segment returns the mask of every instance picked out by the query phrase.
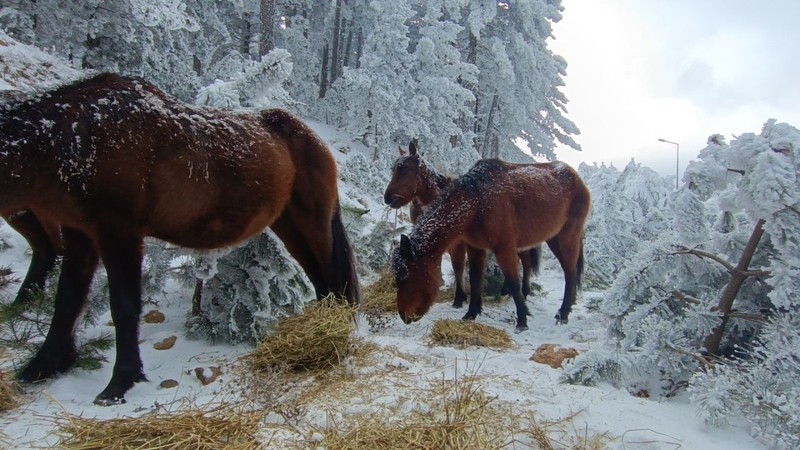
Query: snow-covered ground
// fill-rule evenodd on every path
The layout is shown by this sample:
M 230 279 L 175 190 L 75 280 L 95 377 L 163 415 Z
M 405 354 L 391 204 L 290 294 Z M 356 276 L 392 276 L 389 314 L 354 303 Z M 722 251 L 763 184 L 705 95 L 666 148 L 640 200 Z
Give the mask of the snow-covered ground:
M 587 298 L 601 293 L 585 291 L 567 326 L 557 326 L 551 316 L 559 306 L 563 280 L 559 271 L 546 270 L 537 280 L 545 290 L 529 300 L 531 308 L 530 331 L 511 335 L 516 346 L 506 351 L 474 347 L 460 349 L 430 345 L 429 334 L 433 321 L 443 318 L 458 318 L 463 313 L 446 304 L 438 304 L 420 321 L 410 326 L 391 316 L 387 327 L 373 332 L 363 320 L 357 332 L 367 342 L 377 345 L 377 353 L 370 356 L 376 366 L 345 368 L 355 375 L 350 394 L 342 395 L 342 385 L 332 386 L 328 401 L 323 394 L 288 429 L 280 429 L 271 418 L 274 436 L 270 449 L 305 440 L 331 426 L 347 426 L 349 416 L 374 410 L 377 415 L 390 406 L 407 404 L 407 410 L 426 400 L 416 397 L 417 390 L 444 380 L 453 380 L 467 376 L 475 377 L 483 390 L 522 417 L 532 413 L 540 422 L 557 421 L 575 415 L 554 436 L 557 442 L 571 443 L 579 436 L 607 433 L 609 448 L 632 449 L 757 449 L 766 448 L 752 439 L 744 427 L 709 428 L 699 420 L 684 394 L 664 402 L 638 397 L 610 386 L 587 387 L 559 384 L 560 370 L 528 360 L 538 346 L 548 342 L 585 351 L 604 337 L 605 325 L 598 316 L 583 309 Z M 130 417 L 165 408 L 174 408 L 185 398 L 198 405 L 222 400 L 235 401 L 240 391 L 233 369 L 237 357 L 251 351 L 252 347 L 221 345 L 185 338 L 184 325 L 192 291 L 172 283 L 155 305 L 145 305 L 145 312 L 156 309 L 166 314 L 165 323 L 141 325 L 140 347 L 149 382 L 137 384 L 127 395 L 127 404 L 111 407 L 96 406 L 91 401 L 111 377 L 111 362 L 98 371 L 76 370 L 40 385 L 27 387 L 23 406 L 0 416 L 0 445 L 9 448 L 38 448 L 56 444 L 53 419 L 68 412 L 90 418 Z M 21 274 L 27 267 L 26 243 L 4 224 L 0 230 L 15 247 L 0 253 L 0 266 L 9 265 Z M 510 301 L 487 304 L 479 322 L 512 332 L 514 308 Z M 218 365 L 225 375 L 204 387 L 194 374 L 195 368 L 209 368 Z M 85 339 L 114 331 L 107 314 L 84 333 Z M 173 335 L 178 337 L 175 346 L 168 350 L 154 350 L 153 344 Z M 178 388 L 160 389 L 159 383 L 167 378 L 179 381 Z M 16 291 L 14 285 L 0 294 L 5 298 Z M 361 376 L 368 389 L 358 385 Z M 106 355 L 113 362 L 113 350 Z

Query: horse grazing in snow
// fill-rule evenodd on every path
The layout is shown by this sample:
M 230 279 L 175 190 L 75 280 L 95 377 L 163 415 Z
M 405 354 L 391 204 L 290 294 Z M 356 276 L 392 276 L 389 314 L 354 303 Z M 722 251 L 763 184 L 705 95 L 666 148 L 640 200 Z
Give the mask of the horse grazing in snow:
M 357 302 L 359 297 L 354 258 L 340 215 L 336 160 L 320 138 L 298 118 L 282 110 L 243 112 L 187 106 L 145 81 L 104 73 L 11 106 L 0 114 L 0 216 L 12 218 L 20 212 L 46 229 L 61 229 L 63 260 L 55 301 L 55 311 L 47 336 L 38 352 L 20 373 L 22 381 L 45 379 L 71 368 L 77 359 L 74 330 L 87 302 L 88 288 L 100 259 L 108 274 L 111 314 L 116 331 L 116 359 L 111 380 L 94 401 L 101 406 L 124 402 L 124 394 L 137 382 L 145 380 L 138 346 L 143 238 L 149 236 L 194 249 L 212 249 L 236 244 L 271 227 L 311 280 L 318 298 L 332 294 Z
M 400 147 L 400 157 L 392 164 L 392 177 L 384 193 L 384 202 L 394 209 L 400 208 L 410 203 L 410 214 L 412 223 L 415 224 L 427 205 L 433 202 L 443 190 L 453 182 L 453 178 L 443 175 L 427 164 L 417 152 L 416 145 L 411 141 L 407 157 Z M 455 280 L 455 296 L 452 307 L 458 308 L 462 307 L 467 297 L 464 285 L 464 274 L 467 252 L 466 244 L 457 241 L 447 251 L 450 257 Z M 529 250 L 518 253 L 522 267 L 522 292 L 524 297 L 529 296 L 531 272 L 538 273 L 542 247 L 537 246 Z M 474 278 L 472 273 L 483 273 L 484 267 L 473 267 L 470 259 L 470 277 L 471 301 L 482 292 L 479 278 Z
M 529 249 L 546 242 L 560 263 L 565 275 L 565 288 L 563 302 L 555 317 L 559 323 L 566 323 L 577 294 L 583 267 L 583 228 L 591 206 L 590 193 L 574 169 L 563 163 L 512 164 L 494 159 L 480 160 L 463 176 L 451 183 L 420 217 L 409 236 L 402 235 L 400 243 L 393 255 L 393 269 L 397 285 L 397 304 L 400 318 L 407 323 L 417 320 L 429 310 L 438 290 L 442 254 L 456 242 L 465 242 L 471 263 L 475 261 L 476 267 L 484 267 L 487 249 L 493 251 L 505 278 L 505 289 L 513 296 L 517 311 L 517 331 L 526 330 L 528 310 L 520 287 L 517 251 Z M 470 304 L 464 320 L 474 320 L 481 311 L 480 295 Z

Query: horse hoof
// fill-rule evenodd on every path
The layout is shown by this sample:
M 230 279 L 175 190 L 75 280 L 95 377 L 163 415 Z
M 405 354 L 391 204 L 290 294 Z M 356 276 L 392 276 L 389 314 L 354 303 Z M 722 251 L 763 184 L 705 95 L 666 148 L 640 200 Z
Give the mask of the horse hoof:
M 463 302 L 454 302 L 452 305 L 453 308 L 462 308 L 463 306 Z
M 568 318 L 567 316 L 563 316 L 559 313 L 558 312 L 555 316 L 557 326 L 558 325 L 564 325 L 568 323 Z
M 473 321 L 476 319 L 476 315 L 472 315 L 468 313 L 461 319 L 464 321 Z
M 126 400 L 122 397 L 106 397 L 101 394 L 96 397 L 93 402 L 95 405 L 104 406 L 104 407 L 125 404 Z
M 517 326 L 515 329 L 515 333 L 518 334 L 528 330 L 530 328 L 526 325 L 522 325 L 524 326 Z

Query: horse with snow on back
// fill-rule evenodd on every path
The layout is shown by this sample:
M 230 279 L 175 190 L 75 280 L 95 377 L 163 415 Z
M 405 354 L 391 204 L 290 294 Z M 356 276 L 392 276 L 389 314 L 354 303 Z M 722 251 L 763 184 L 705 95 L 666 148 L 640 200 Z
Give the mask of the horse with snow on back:
M 392 177 L 384 193 L 384 202 L 392 208 L 400 208 L 410 203 L 411 222 L 415 224 L 427 205 L 431 203 L 453 182 L 453 178 L 445 176 L 426 163 L 417 152 L 416 146 L 412 141 L 409 145 L 408 155 L 400 148 L 400 157 L 392 164 Z M 461 308 L 467 297 L 464 285 L 464 274 L 467 252 L 466 244 L 457 241 L 447 251 L 450 257 L 455 280 L 455 296 L 452 307 Z M 531 272 L 538 273 L 541 250 L 539 245 L 527 251 L 523 251 L 518 253 L 522 267 L 522 293 L 525 298 L 530 292 L 530 282 Z M 481 267 L 473 267 L 473 260 L 470 260 L 470 280 L 471 302 L 482 293 L 481 278 L 475 278 L 472 274 L 482 274 L 485 268 Z
M 479 161 L 463 176 L 453 182 L 428 208 L 418 220 L 409 237 L 402 234 L 400 244 L 395 250 L 392 263 L 397 285 L 397 304 L 400 317 L 406 324 L 416 321 L 428 311 L 437 294 L 441 272 L 441 255 L 456 242 L 466 242 L 470 261 L 485 261 L 487 249 L 493 251 L 504 275 L 506 290 L 513 296 L 517 311 L 517 331 L 527 330 L 528 311 L 520 287 L 517 252 L 546 242 L 564 270 L 565 286 L 563 301 L 555 317 L 559 323 L 566 323 L 577 294 L 583 265 L 583 229 L 590 209 L 591 199 L 589 191 L 574 169 L 561 162 L 528 164 L 512 164 L 493 159 Z M 464 320 L 475 320 L 483 305 L 478 301 L 470 304 Z
M 308 275 L 319 298 L 332 294 L 357 302 L 359 298 L 354 258 L 340 215 L 336 160 L 320 138 L 299 119 L 282 110 L 242 111 L 192 107 L 170 97 L 145 81 L 103 73 L 14 105 L 0 114 L 0 216 L 9 217 L 24 211 L 48 229 L 60 227 L 63 240 L 63 261 L 55 301 L 55 311 L 45 342 L 19 375 L 23 381 L 37 381 L 70 369 L 76 363 L 75 329 L 86 304 L 90 283 L 100 259 L 108 275 L 111 315 L 116 331 L 116 358 L 110 382 L 94 401 L 102 406 L 123 402 L 125 393 L 137 382 L 145 380 L 138 344 L 141 291 L 143 238 L 149 236 L 194 249 L 211 249 L 234 245 L 270 227 Z

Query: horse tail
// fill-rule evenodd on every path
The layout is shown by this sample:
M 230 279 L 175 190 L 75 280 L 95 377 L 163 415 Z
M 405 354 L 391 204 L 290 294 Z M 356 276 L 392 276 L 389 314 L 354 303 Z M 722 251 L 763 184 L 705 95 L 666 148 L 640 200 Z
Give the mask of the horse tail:
M 583 235 L 581 238 L 579 257 L 577 263 L 577 274 L 576 283 L 577 289 L 581 290 L 582 284 L 582 276 L 584 269 L 585 262 L 584 258 L 584 254 Z
M 541 260 L 542 254 L 542 250 L 541 245 L 537 245 L 537 246 L 530 249 L 531 268 L 534 275 L 538 276 L 540 272 Z
M 334 272 L 334 278 L 344 285 L 336 286 L 336 292 L 342 295 L 352 304 L 358 304 L 360 301 L 360 293 L 356 267 L 356 263 L 355 256 L 349 241 L 341 216 L 341 207 L 338 205 L 331 222 L 332 227 L 333 245 L 332 265 Z

